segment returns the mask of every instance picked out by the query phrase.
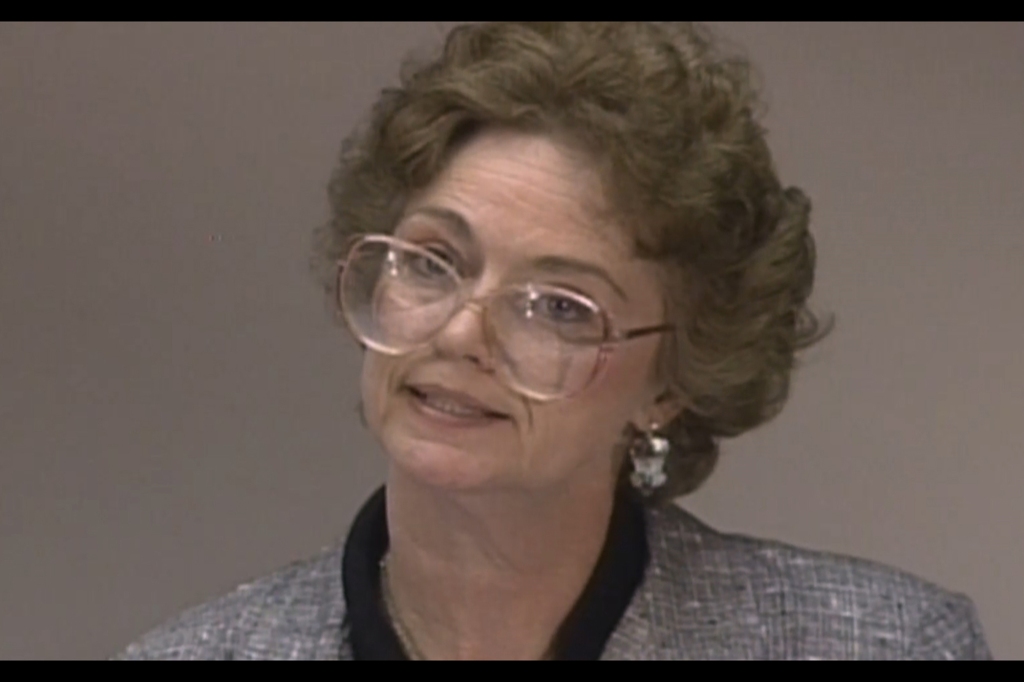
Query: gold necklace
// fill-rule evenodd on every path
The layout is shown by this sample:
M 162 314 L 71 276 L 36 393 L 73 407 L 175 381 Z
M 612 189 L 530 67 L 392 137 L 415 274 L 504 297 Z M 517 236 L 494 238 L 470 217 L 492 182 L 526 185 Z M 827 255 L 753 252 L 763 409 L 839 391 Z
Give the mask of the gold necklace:
M 392 624 L 402 647 L 410 660 L 427 660 L 421 651 L 415 644 L 410 633 L 403 622 L 398 612 L 391 589 L 387 563 L 390 554 L 386 554 L 380 563 L 380 579 L 384 604 L 388 617 Z

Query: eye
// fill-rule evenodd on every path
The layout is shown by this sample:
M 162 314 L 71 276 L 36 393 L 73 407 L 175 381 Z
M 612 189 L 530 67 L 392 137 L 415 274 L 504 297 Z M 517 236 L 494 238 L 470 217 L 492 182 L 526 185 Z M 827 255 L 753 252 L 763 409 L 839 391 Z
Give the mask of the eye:
M 572 298 L 555 294 L 543 294 L 532 303 L 534 311 L 554 322 L 576 324 L 592 324 L 596 315 L 593 309 Z
M 435 249 L 428 249 L 433 257 L 433 258 L 425 256 L 417 252 L 410 252 L 405 258 L 408 269 L 415 275 L 422 278 L 436 278 L 449 277 L 449 271 L 441 263 L 449 265 L 453 265 L 453 261 L 449 255 L 443 252 L 436 251 Z
M 450 248 L 442 246 L 435 246 L 426 246 L 426 250 L 436 257 L 450 266 L 454 267 L 456 263 L 456 257 Z

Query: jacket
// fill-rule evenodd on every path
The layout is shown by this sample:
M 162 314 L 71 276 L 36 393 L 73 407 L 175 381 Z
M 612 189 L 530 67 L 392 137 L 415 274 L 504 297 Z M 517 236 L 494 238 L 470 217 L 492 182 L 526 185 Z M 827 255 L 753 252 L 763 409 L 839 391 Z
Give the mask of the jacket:
M 704 659 L 991 659 L 972 600 L 907 573 L 866 560 L 799 548 L 778 542 L 718 532 L 676 506 L 645 510 L 650 558 L 646 573 L 604 650 L 603 659 L 661 660 Z M 122 659 L 352 659 L 340 569 L 344 543 L 337 543 L 317 555 L 242 586 L 227 595 L 191 609 L 143 636 L 113 658 Z

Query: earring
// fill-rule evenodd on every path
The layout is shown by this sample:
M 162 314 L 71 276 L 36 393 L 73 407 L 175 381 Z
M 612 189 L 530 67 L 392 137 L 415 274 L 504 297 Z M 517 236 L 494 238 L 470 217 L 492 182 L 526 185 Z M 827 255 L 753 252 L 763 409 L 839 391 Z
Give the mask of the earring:
M 667 476 L 665 472 L 665 459 L 670 450 L 670 440 L 656 433 L 657 425 L 652 424 L 649 430 L 640 437 L 636 438 L 630 448 L 629 453 L 633 466 L 633 471 L 630 476 L 630 483 L 645 496 L 649 496 L 656 489 L 665 484 L 667 480 Z

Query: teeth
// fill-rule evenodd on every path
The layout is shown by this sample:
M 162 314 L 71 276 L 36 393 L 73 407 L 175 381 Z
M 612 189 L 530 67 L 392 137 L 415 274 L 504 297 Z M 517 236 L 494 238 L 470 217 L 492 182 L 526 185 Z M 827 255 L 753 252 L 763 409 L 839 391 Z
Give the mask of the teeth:
M 441 398 L 418 394 L 418 397 L 427 405 L 434 410 L 455 416 L 464 417 L 479 417 L 488 416 L 485 412 L 472 408 Z
M 478 410 L 467 408 L 460 405 L 442 400 L 427 397 L 425 401 L 427 405 L 436 410 L 457 416 L 483 416 L 484 413 Z

